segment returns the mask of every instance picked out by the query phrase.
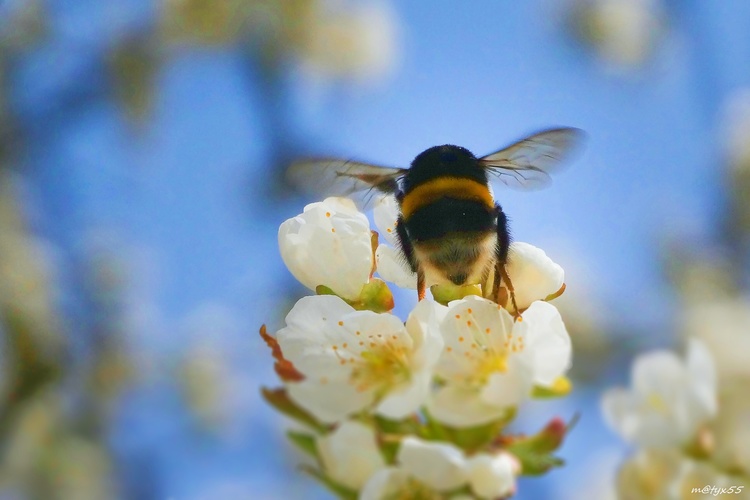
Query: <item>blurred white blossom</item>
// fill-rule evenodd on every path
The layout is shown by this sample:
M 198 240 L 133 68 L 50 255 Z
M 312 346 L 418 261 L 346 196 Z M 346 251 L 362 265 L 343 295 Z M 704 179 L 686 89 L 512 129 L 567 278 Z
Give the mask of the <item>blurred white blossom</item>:
M 654 49 L 657 41 L 663 30 L 661 8 L 659 0 L 582 0 L 577 7 L 577 22 L 580 33 L 594 48 L 604 60 L 623 66 L 633 66 L 644 62 Z
M 682 360 L 670 351 L 655 351 L 640 356 L 634 361 L 631 376 L 632 389 L 617 388 L 607 391 L 603 397 L 602 406 L 608 424 L 626 440 L 644 447 L 665 447 L 686 445 L 695 439 L 698 428 L 717 413 L 717 388 L 716 371 L 709 351 L 696 339 L 689 342 L 686 360 Z
M 312 14 L 296 50 L 301 57 L 304 66 L 315 75 L 332 76 L 336 77 L 347 76 L 357 79 L 366 80 L 382 77 L 388 74 L 395 64 L 397 52 L 397 18 L 391 6 L 386 1 L 350 2 L 338 1 L 316 2 L 317 7 Z
M 370 227 L 366 216 L 358 211 L 352 201 L 344 198 L 328 198 L 322 202 L 314 203 L 306 206 L 303 213 L 282 223 L 279 230 L 278 241 L 282 258 L 287 267 L 297 280 L 313 291 L 320 285 L 326 286 L 342 297 L 353 300 L 358 298 L 362 288 L 368 281 L 373 268 L 373 258 Z
M 733 299 L 717 300 L 706 300 L 691 305 L 682 311 L 682 330 L 688 338 L 698 339 L 707 347 L 715 361 L 716 370 L 720 380 L 727 381 L 740 377 L 750 377 L 750 366 L 747 355 L 750 350 L 750 298 L 743 297 Z

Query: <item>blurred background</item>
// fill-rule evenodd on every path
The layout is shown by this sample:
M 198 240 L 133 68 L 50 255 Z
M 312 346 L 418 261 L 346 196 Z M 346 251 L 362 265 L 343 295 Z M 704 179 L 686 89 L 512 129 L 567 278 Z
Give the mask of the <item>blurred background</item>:
M 539 129 L 559 125 L 580 127 L 590 134 L 585 151 L 547 190 L 525 193 L 497 189 L 496 196 L 510 217 L 515 239 L 540 246 L 566 270 L 567 293 L 558 301 L 575 344 L 572 397 L 528 405 L 519 416 L 518 430 L 532 432 L 554 415 L 582 418 L 561 451 L 568 465 L 541 478 L 521 479 L 519 499 L 612 499 L 617 468 L 629 451 L 603 423 L 598 404 L 602 388 L 627 381 L 632 356 L 649 348 L 679 346 L 686 335 L 711 336 L 714 327 L 694 306 L 721 299 L 749 312 L 750 243 L 750 3 L 740 0 L 550 0 L 449 3 L 341 0 L 142 0 L 118 1 L 0 0 L 0 499 L 237 499 L 326 498 L 330 495 L 297 468 L 300 459 L 284 439 L 285 422 L 260 399 L 259 387 L 277 385 L 269 354 L 257 333 L 261 323 L 278 330 L 293 301 L 306 293 L 285 269 L 277 252 L 277 226 L 309 202 L 284 185 L 282 171 L 291 159 L 308 154 L 332 155 L 403 167 L 425 148 L 450 142 L 482 156 Z M 416 301 L 413 292 L 397 295 L 397 313 L 404 317 Z M 743 338 L 750 334 L 750 315 L 731 323 Z M 716 344 L 715 350 L 734 345 L 734 336 Z

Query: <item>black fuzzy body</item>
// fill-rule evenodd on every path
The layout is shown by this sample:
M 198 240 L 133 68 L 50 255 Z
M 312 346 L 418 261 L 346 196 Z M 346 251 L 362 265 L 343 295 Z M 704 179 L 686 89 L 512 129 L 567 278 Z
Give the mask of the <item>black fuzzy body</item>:
M 451 282 L 456 285 L 473 284 L 484 282 L 496 261 L 505 264 L 510 238 L 505 217 L 499 205 L 448 193 L 420 206 L 406 217 L 401 216 L 397 226 L 397 234 L 404 254 L 413 271 L 426 273 L 428 285 Z M 489 189 L 486 171 L 471 152 L 462 147 L 446 145 L 430 148 L 416 157 L 403 179 L 398 199 L 400 203 L 417 188 L 440 178 L 469 179 Z

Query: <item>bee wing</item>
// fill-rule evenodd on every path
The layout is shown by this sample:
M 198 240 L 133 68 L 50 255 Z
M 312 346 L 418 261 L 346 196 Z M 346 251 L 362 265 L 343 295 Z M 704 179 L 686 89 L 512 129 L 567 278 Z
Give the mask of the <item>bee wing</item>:
M 291 184 L 303 191 L 311 194 L 353 197 L 361 206 L 370 202 L 374 194 L 380 193 L 385 195 L 396 194 L 399 190 L 399 178 L 406 173 L 407 169 L 384 167 L 348 160 L 324 158 L 320 159 L 305 159 L 293 163 L 287 171 L 287 178 Z
M 555 128 L 536 133 L 501 150 L 478 159 L 480 164 L 507 186 L 524 189 L 533 189 L 545 186 L 550 182 L 549 174 L 561 166 L 563 162 L 569 158 L 579 144 L 583 142 L 585 134 L 582 130 L 574 128 Z

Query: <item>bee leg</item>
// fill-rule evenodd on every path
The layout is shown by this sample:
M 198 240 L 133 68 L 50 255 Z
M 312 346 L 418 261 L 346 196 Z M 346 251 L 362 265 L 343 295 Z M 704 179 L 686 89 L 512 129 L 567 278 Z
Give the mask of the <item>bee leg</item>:
M 425 298 L 426 290 L 425 278 L 424 274 L 421 269 L 418 269 L 417 274 L 417 282 L 418 300 L 420 301 Z
M 496 302 L 500 302 L 500 285 L 501 279 L 507 289 L 514 311 L 514 315 L 518 315 L 518 308 L 516 303 L 514 289 L 506 268 L 509 248 L 511 240 L 507 217 L 499 204 L 496 205 L 497 223 L 497 238 L 495 271 L 493 285 L 493 296 Z
M 502 278 L 503 282 L 507 287 L 510 298 L 513 308 L 513 316 L 519 316 L 520 314 L 516 301 L 515 296 L 515 292 L 511 281 L 509 276 L 507 272 L 506 266 L 504 264 L 496 266 Z

